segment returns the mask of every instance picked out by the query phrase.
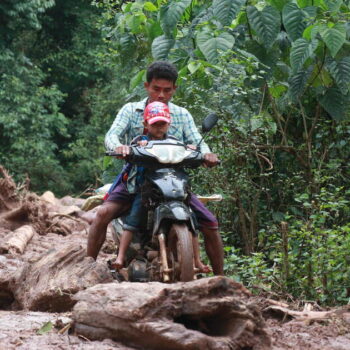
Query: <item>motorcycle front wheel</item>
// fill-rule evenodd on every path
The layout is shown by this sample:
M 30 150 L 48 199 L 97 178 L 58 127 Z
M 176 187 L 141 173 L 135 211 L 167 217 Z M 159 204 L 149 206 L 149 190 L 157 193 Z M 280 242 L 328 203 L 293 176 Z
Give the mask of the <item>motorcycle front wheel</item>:
M 173 258 L 171 263 L 174 270 L 175 280 L 184 282 L 194 280 L 193 250 L 192 235 L 188 228 L 186 224 L 177 224 L 172 224 L 168 237 L 168 247 L 170 254 Z

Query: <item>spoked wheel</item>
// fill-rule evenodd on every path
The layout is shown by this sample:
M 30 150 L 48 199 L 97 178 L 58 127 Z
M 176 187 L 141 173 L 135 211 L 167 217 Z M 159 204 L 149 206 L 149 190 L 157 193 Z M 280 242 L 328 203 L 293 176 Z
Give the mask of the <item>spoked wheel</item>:
M 188 228 L 186 224 L 172 224 L 168 237 L 168 244 L 169 254 L 172 258 L 172 267 L 174 271 L 175 280 L 184 282 L 193 280 L 194 278 L 193 252 L 192 235 Z

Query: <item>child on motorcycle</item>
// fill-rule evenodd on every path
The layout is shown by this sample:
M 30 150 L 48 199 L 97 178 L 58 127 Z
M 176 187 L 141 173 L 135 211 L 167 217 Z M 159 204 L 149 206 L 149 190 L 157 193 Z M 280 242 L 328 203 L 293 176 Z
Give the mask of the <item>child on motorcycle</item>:
M 132 239 L 133 233 L 139 230 L 142 213 L 142 208 L 140 188 L 144 180 L 143 175 L 144 169 L 135 165 L 130 170 L 127 180 L 129 191 L 136 193 L 129 215 L 126 218 L 123 228 L 124 230 L 121 237 L 118 255 L 114 265 L 116 269 L 122 268 L 124 264 L 126 251 Z M 172 137 L 167 135 L 168 130 L 171 122 L 171 116 L 167 105 L 161 102 L 153 102 L 148 104 L 144 113 L 144 125 L 148 135 L 141 135 L 135 138 L 132 142 L 132 144 L 137 144 L 140 146 L 146 146 L 149 140 L 161 140 Z M 198 236 L 194 236 L 193 240 L 194 262 L 196 267 L 201 271 L 206 273 L 211 271 L 209 266 L 203 264 L 200 259 Z M 188 145 L 189 148 L 194 148 L 196 146 Z

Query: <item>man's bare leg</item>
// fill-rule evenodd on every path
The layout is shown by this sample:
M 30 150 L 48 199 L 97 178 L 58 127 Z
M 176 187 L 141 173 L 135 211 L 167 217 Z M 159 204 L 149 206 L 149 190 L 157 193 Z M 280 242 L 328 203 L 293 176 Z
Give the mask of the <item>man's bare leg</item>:
M 205 249 L 209 259 L 212 266 L 213 272 L 216 275 L 224 275 L 223 269 L 224 259 L 223 244 L 218 229 L 215 229 L 206 227 L 202 227 L 201 230 L 203 234 L 204 238 L 205 245 Z
M 123 266 L 124 265 L 126 252 L 129 246 L 133 236 L 133 232 L 128 230 L 124 230 L 121 237 L 120 242 L 118 255 L 115 264 L 115 266 L 117 270 L 121 269 Z
M 193 251 L 194 261 L 195 267 L 199 269 L 201 273 L 202 272 L 204 273 L 208 273 L 212 272 L 209 266 L 204 264 L 203 263 L 200 258 L 200 252 L 199 241 L 198 236 L 194 236 L 192 237 L 193 245 Z
M 107 227 L 110 222 L 115 218 L 119 217 L 124 211 L 128 209 L 128 203 L 120 202 L 107 201 L 99 208 L 93 221 L 90 227 L 89 232 L 87 246 L 87 256 L 92 257 L 96 260 L 100 250 L 106 238 Z

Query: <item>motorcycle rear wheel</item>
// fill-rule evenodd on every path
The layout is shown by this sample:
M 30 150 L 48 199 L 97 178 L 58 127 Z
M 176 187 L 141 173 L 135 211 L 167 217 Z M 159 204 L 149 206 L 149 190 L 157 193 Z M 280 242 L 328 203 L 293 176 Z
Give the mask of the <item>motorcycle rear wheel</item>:
M 170 253 L 173 257 L 172 262 L 172 268 L 174 269 L 175 281 L 183 281 L 181 282 L 192 281 L 194 277 L 193 250 L 192 235 L 188 228 L 186 224 L 173 224 L 169 232 L 168 239 L 168 248 Z

